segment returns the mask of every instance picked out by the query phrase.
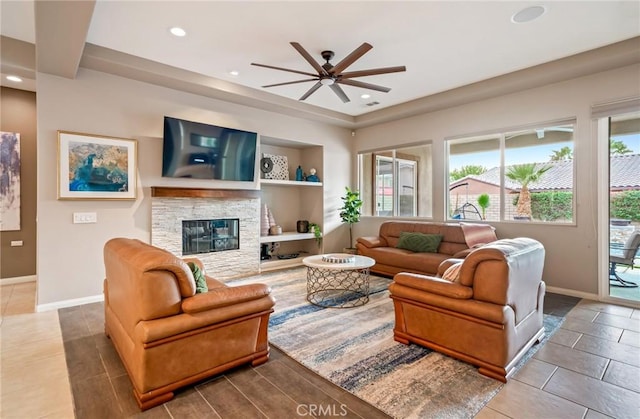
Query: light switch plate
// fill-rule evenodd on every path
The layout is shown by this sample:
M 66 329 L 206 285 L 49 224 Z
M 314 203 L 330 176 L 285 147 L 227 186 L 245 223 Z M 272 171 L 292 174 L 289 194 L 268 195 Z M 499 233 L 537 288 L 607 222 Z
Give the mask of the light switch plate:
M 85 223 L 97 223 L 97 213 L 93 212 L 85 212 L 81 213 L 80 212 L 76 213 L 73 213 L 73 222 L 74 224 Z

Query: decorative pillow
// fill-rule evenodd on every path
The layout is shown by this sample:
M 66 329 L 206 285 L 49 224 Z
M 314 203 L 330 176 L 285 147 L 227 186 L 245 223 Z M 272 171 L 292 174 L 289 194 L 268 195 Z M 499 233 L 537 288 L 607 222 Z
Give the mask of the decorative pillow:
M 201 293 L 208 292 L 208 288 L 206 280 L 204 275 L 202 271 L 198 265 L 193 262 L 188 262 L 188 265 L 192 272 L 196 283 L 196 293 Z
M 483 245 L 498 240 L 493 226 L 486 224 L 478 224 L 459 222 L 464 235 L 466 244 L 469 248 L 480 247 L 477 245 Z
M 415 252 L 425 252 L 436 253 L 443 236 L 442 235 L 406 232 L 401 232 L 397 246 L 397 248 L 409 250 Z
M 442 276 L 442 279 L 448 280 L 452 282 L 454 282 L 458 280 L 462 263 L 463 262 L 459 262 L 453 264 L 446 269 Z

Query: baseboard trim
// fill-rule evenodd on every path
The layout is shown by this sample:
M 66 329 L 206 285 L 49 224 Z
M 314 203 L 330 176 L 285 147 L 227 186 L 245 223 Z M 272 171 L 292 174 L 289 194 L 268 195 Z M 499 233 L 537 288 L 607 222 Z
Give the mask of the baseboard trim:
M 38 276 L 34 275 L 30 275 L 28 276 L 14 277 L 8 278 L 4 278 L 0 279 L 0 286 L 9 285 L 23 283 L 31 282 L 35 282 Z
M 547 286 L 546 289 L 549 292 L 564 295 L 580 298 L 592 300 L 597 301 L 599 300 L 599 296 L 597 294 L 589 293 L 573 290 L 556 287 L 551 286 Z
M 62 308 L 70 307 L 92 303 L 104 301 L 104 294 L 74 299 L 60 301 L 52 303 L 42 304 L 36 305 L 36 312 L 42 312 L 56 310 Z

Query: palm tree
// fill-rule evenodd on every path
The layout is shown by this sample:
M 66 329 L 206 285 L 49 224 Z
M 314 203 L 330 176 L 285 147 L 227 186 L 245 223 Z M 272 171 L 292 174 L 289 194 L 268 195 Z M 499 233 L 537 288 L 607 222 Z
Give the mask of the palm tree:
M 610 139 L 610 154 L 613 155 L 621 155 L 628 154 L 633 152 L 634 151 L 628 148 L 628 147 L 623 141 L 619 140 Z
M 450 177 L 451 181 L 455 181 L 459 179 L 463 178 L 469 175 L 479 175 L 487 171 L 486 167 L 479 165 L 465 165 L 459 169 L 455 169 L 450 172 Z
M 516 215 L 531 218 L 531 196 L 528 187 L 530 183 L 538 181 L 546 171 L 547 172 L 552 166 L 544 166 L 538 167 L 537 163 L 526 163 L 509 167 L 505 174 L 508 178 L 520 184 L 521 186 L 516 211 Z
M 560 150 L 552 150 L 553 154 L 550 156 L 550 160 L 553 161 L 558 161 L 571 160 L 573 157 L 573 153 L 571 148 L 567 146 L 563 146 Z

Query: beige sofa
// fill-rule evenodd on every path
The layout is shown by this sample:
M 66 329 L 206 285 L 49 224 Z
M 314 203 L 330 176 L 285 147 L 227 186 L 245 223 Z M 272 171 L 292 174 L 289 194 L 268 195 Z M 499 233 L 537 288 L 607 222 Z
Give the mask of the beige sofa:
M 540 243 L 530 238 L 500 239 L 475 250 L 462 262 L 457 277 L 447 280 L 437 277 L 405 273 L 396 274 L 389 288 L 395 311 L 394 339 L 407 345 L 410 341 L 478 366 L 480 373 L 504 382 L 526 351 L 544 336 L 543 317 L 543 305 L 546 285 L 542 280 L 545 251 Z M 444 269 L 449 265 L 448 261 L 443 264 L 440 274 L 445 273 Z
M 433 275 L 437 273 L 439 265 L 445 260 L 451 258 L 463 258 L 471 252 L 466 242 L 464 233 L 459 223 L 414 222 L 410 221 L 386 221 L 379 227 L 379 236 L 359 237 L 356 244 L 358 254 L 372 258 L 377 262 L 370 270 L 378 274 L 392 276 L 401 272 L 407 272 Z M 438 249 L 437 253 L 431 253 L 413 252 L 408 250 L 396 248 L 401 232 L 417 232 L 427 234 L 438 234 L 443 236 Z
M 267 332 L 269 317 L 275 302 L 267 285 L 253 284 L 230 287 L 206 275 L 199 259 L 181 259 L 166 251 L 134 239 L 116 238 L 108 241 L 104 247 L 104 259 L 106 274 L 104 282 L 105 332 L 112 341 L 130 377 L 138 405 L 144 410 L 170 400 L 174 390 L 245 363 L 256 365 L 267 362 L 269 355 Z M 196 293 L 196 280 L 187 262 L 192 262 L 199 266 L 205 276 L 208 292 Z

